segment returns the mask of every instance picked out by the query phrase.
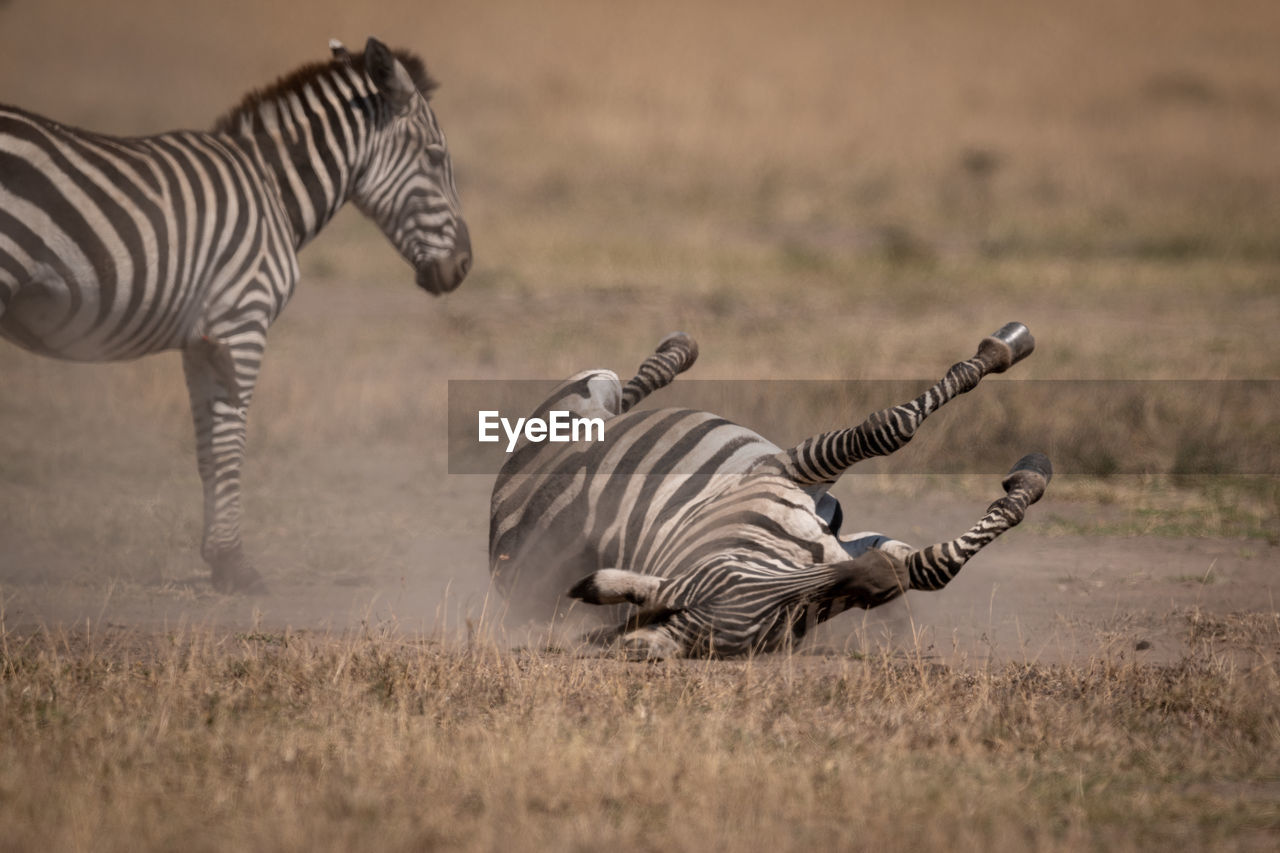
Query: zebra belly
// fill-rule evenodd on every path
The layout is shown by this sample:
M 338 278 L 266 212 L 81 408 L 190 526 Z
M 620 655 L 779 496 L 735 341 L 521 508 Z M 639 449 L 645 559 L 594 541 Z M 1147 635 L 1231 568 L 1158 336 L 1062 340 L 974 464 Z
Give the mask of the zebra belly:
M 189 321 L 168 324 L 170 328 L 146 335 L 137 335 L 138 318 L 145 314 L 152 300 L 140 299 L 126 311 L 121 304 L 102 304 L 103 290 L 94 274 L 78 275 L 73 282 L 59 269 L 42 264 L 26 282 L 19 282 L 16 292 L 0 315 L 0 336 L 38 354 L 69 360 L 91 362 L 129 359 L 180 346 Z M 116 293 L 114 303 L 128 302 L 129 292 Z M 123 327 L 130 324 L 135 327 L 125 335 Z
M 115 324 L 96 324 L 101 312 L 100 287 L 83 287 L 70 283 L 54 269 L 38 270 L 34 278 L 21 284 L 0 319 L 0 335 L 22 347 L 42 355 L 73 361 L 105 361 L 139 356 L 143 352 L 113 353 L 106 343 Z M 83 329 L 88 320 L 95 324 L 89 330 Z
M 98 358 L 97 347 L 84 340 L 66 335 L 71 319 L 83 312 L 97 313 L 97 288 L 78 288 L 68 283 L 64 277 L 52 268 L 44 267 L 36 272 L 30 280 L 19 283 L 16 292 L 0 317 L 0 335 L 31 351 L 45 355 L 76 360 L 92 361 Z

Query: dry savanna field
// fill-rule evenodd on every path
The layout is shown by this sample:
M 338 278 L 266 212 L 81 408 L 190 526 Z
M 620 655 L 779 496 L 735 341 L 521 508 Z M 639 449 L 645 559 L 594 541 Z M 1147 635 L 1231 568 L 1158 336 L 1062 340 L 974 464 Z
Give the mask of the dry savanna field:
M 214 594 L 199 556 L 201 508 L 186 394 L 176 353 L 110 366 L 58 363 L 0 344 L 0 850 L 647 849 L 1275 849 L 1280 842 L 1280 441 L 1280 155 L 1280 5 L 1268 2 L 666 2 L 284 3 L 0 0 L 0 100 L 98 131 L 127 134 L 207 125 L 249 90 L 326 53 L 330 36 L 358 48 L 369 34 L 420 53 L 443 85 L 436 95 L 475 249 L 475 267 L 458 292 L 430 299 L 374 226 L 347 210 L 302 254 L 303 282 L 272 334 L 250 418 L 245 541 L 271 591 L 252 598 Z M 508 625 L 485 577 L 489 474 L 449 474 L 448 380 L 557 379 L 589 366 L 628 371 L 671 329 L 692 333 L 703 351 L 678 402 L 727 406 L 780 443 L 846 423 L 931 382 L 996 327 L 1016 318 L 1037 336 L 1036 354 L 930 420 L 910 449 L 838 484 L 849 529 L 875 529 L 921 544 L 957 535 L 999 494 L 999 470 L 1030 449 L 1049 452 L 1059 473 L 1025 523 L 978 556 L 946 590 L 837 619 L 802 649 L 750 660 L 638 663 L 582 658 L 543 626 Z

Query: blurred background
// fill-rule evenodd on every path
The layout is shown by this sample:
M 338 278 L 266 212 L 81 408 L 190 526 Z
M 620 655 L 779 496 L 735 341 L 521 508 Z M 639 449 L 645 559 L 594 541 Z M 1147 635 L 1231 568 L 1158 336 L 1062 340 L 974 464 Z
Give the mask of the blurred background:
M 458 292 L 428 299 L 376 228 L 348 209 L 303 254 L 299 293 L 273 331 L 253 411 L 246 476 L 246 541 L 268 578 L 284 589 L 321 580 L 339 590 L 420 586 L 419 612 L 446 589 L 482 595 L 489 477 L 446 474 L 446 380 L 562 377 L 590 365 L 628 372 L 668 330 L 685 329 L 702 343 L 696 379 L 932 380 L 1008 319 L 1027 323 L 1040 346 L 1015 377 L 1045 380 L 1280 380 L 1280 61 L 1280 5 L 1266 0 L 1111 2 L 648 2 L 228 2 L 223 3 L 0 1 L 0 99 L 68 123 L 120 135 L 208 125 L 246 93 L 307 62 L 325 60 L 331 36 L 358 50 L 370 34 L 420 54 L 442 85 L 433 102 L 448 139 L 475 249 L 475 269 Z M 71 365 L 43 359 L 0 346 L 0 583 L 79 583 L 95 601 L 107 579 L 157 595 L 205 597 L 199 553 L 200 495 L 178 355 L 118 365 Z M 1084 392 L 1047 411 L 1043 392 L 999 407 L 957 409 L 970 434 L 983 417 L 1037 417 L 1046 450 L 1089 475 L 1061 478 L 1028 528 L 1043 535 L 1278 538 L 1274 394 L 1204 396 L 1194 382 L 1157 408 L 1137 381 L 1100 417 Z M 997 494 L 995 481 L 919 472 L 967 470 L 919 460 L 840 486 L 850 523 L 925 541 L 953 535 Z M 802 423 L 822 402 L 773 382 L 757 405 Z M 939 459 L 967 452 L 942 427 L 933 442 Z

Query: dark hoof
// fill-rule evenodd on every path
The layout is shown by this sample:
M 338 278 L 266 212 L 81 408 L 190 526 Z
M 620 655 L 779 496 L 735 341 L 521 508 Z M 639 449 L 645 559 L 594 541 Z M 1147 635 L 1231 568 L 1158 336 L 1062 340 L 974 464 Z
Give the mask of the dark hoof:
M 678 372 L 683 372 L 693 365 L 699 355 L 699 349 L 695 340 L 686 333 L 677 331 L 667 335 L 656 347 L 657 354 L 675 350 L 682 352 L 683 357 Z
M 1017 322 L 1009 322 L 981 342 L 978 355 L 986 357 L 990 366 L 990 372 L 995 373 L 1003 372 L 1032 353 L 1035 346 L 1035 340 L 1026 326 Z
M 243 594 L 254 595 L 265 594 L 268 590 L 263 578 L 241 554 L 213 561 L 212 574 L 212 584 L 215 591 L 224 594 Z
M 1034 503 L 1042 496 L 1052 477 L 1052 463 L 1045 454 L 1036 452 L 1022 457 L 1011 469 L 1002 482 L 1002 486 L 1007 494 L 1018 488 L 1029 492 L 1029 503 Z

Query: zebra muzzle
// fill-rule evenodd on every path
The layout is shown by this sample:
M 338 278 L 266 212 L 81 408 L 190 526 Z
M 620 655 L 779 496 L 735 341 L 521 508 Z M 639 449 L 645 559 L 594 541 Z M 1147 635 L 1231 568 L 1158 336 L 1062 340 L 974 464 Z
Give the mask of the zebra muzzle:
M 472 261 L 471 245 L 469 237 L 469 231 L 464 221 L 458 219 L 452 252 L 446 256 L 426 259 L 415 264 L 417 285 L 435 295 L 450 292 L 459 286 L 470 270 Z
M 460 257 L 452 255 L 427 262 L 417 267 L 416 280 L 418 285 L 433 295 L 438 295 L 452 291 L 460 285 L 470 268 L 471 259 L 469 253 Z

